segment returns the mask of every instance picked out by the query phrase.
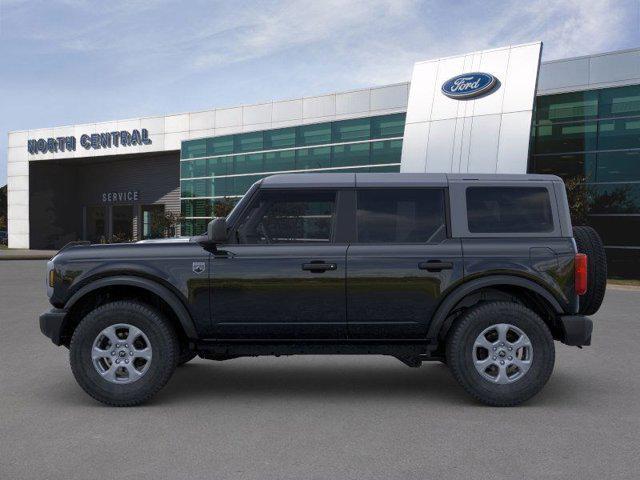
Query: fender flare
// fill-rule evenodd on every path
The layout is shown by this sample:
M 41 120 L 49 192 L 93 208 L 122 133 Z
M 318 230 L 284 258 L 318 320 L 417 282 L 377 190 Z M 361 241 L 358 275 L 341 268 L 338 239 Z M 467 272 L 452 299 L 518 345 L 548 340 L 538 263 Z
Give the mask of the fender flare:
M 563 310 L 560 304 L 553 294 L 545 288 L 534 281 L 521 277 L 509 275 L 492 275 L 463 283 L 450 292 L 441 303 L 436 310 L 429 325 L 427 334 L 427 338 L 437 340 L 441 328 L 450 312 L 463 298 L 472 293 L 483 288 L 494 286 L 514 286 L 526 288 L 539 295 L 549 303 L 556 313 L 561 314 Z
M 142 288 L 156 295 L 166 302 L 176 315 L 184 331 L 189 339 L 197 339 L 198 335 L 193 321 L 189 312 L 177 295 L 166 287 L 152 280 L 140 277 L 124 275 L 117 275 L 102 278 L 95 280 L 84 286 L 74 293 L 65 304 L 65 309 L 68 311 L 82 298 L 89 293 L 98 289 L 111 286 L 129 286 Z

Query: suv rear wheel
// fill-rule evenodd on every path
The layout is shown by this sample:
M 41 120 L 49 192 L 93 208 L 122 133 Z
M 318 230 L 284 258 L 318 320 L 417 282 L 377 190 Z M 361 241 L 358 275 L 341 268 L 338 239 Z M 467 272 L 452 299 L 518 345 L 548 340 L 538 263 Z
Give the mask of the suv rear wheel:
M 464 314 L 453 326 L 448 336 L 446 356 L 448 365 L 453 375 L 466 391 L 481 402 L 493 406 L 514 406 L 527 400 L 539 392 L 548 380 L 553 370 L 555 358 L 555 350 L 552 336 L 547 326 L 537 314 L 520 304 L 509 302 L 493 302 L 474 307 Z
M 175 368 L 179 351 L 179 346 L 175 333 L 164 316 L 148 305 L 133 301 L 117 301 L 100 306 L 89 313 L 80 323 L 74 332 L 70 346 L 70 364 L 77 382 L 90 396 L 103 403 L 114 406 L 133 406 L 144 402 L 156 393 L 167 383 Z

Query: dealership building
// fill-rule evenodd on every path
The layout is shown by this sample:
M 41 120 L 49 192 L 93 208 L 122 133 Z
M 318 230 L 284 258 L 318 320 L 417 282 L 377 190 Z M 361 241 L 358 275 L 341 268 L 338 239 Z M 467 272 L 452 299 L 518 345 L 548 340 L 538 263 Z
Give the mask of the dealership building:
M 10 132 L 8 144 L 8 235 L 11 248 L 52 249 L 78 239 L 99 242 L 139 240 L 159 235 L 153 219 L 171 211 L 176 216 L 175 235 L 201 234 L 219 205 L 235 201 L 257 180 L 273 173 L 316 172 L 387 172 L 552 173 L 584 186 L 590 201 L 585 220 L 599 231 L 606 246 L 612 275 L 638 277 L 640 266 L 640 48 L 540 63 L 540 42 L 415 63 L 411 81 L 344 92 L 171 115 Z

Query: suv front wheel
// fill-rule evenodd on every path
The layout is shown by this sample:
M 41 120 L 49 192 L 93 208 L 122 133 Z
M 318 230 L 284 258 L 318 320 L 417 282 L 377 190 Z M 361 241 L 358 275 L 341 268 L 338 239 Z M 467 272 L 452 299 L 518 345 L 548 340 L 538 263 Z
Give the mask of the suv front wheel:
M 548 327 L 536 313 L 520 304 L 509 302 L 492 302 L 473 307 L 462 316 L 453 326 L 448 335 L 446 357 L 448 365 L 453 375 L 466 391 L 483 403 L 493 406 L 514 406 L 527 400 L 540 391 L 548 380 L 553 370 L 555 358 L 554 342 Z
M 176 335 L 168 321 L 160 312 L 145 304 L 133 301 L 116 301 L 98 307 L 87 314 L 75 330 L 70 345 L 70 364 L 77 382 L 90 396 L 103 403 L 114 406 L 133 406 L 144 402 L 160 390 L 167 382 L 175 369 L 179 352 L 179 346 Z

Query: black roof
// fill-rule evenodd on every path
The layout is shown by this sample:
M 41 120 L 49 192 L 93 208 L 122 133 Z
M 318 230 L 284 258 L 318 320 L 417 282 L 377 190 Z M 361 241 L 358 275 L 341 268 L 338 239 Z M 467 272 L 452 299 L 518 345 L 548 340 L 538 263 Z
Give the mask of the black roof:
M 415 187 L 436 186 L 445 187 L 450 183 L 468 182 L 476 180 L 481 181 L 503 181 L 507 182 L 522 181 L 561 181 L 559 177 L 552 175 L 526 174 L 466 174 L 436 173 L 302 173 L 298 174 L 280 174 L 267 177 L 262 180 L 261 188 L 281 188 L 304 187 L 326 188 L 369 187 Z

